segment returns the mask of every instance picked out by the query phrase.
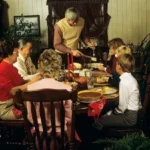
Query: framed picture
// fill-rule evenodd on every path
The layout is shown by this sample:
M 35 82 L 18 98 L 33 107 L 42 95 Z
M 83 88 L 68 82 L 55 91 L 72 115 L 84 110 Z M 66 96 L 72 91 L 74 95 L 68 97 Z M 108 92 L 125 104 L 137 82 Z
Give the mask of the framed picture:
M 40 36 L 40 16 L 38 15 L 32 15 L 30 16 L 14 16 L 15 33 L 15 36 L 19 37 L 32 36 Z

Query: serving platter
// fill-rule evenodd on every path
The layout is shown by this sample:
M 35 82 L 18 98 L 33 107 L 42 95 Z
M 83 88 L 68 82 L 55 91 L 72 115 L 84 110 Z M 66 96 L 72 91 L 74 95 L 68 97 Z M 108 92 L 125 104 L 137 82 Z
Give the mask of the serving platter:
M 108 83 L 109 77 L 107 76 L 100 76 L 98 77 L 94 77 L 96 78 L 95 82 L 96 80 L 96 83 Z
M 97 69 L 99 64 L 100 63 L 89 63 L 87 64 L 88 68 L 93 68 Z
M 114 87 L 110 86 L 105 86 L 101 87 L 99 87 L 92 89 L 95 91 L 104 93 L 102 94 L 104 95 L 113 94 L 118 92 L 118 89 Z
M 111 84 L 107 82 L 103 83 L 99 83 L 95 82 L 94 85 L 94 87 L 97 87 L 108 86 Z
M 109 99 L 114 99 L 119 98 L 119 94 L 117 93 L 113 94 L 110 94 L 104 95 L 104 98 L 108 100 Z
M 107 77 L 111 77 L 113 75 L 111 74 L 103 71 L 95 70 L 93 71 L 92 72 L 92 76 L 96 77 L 100 77 L 104 76 Z

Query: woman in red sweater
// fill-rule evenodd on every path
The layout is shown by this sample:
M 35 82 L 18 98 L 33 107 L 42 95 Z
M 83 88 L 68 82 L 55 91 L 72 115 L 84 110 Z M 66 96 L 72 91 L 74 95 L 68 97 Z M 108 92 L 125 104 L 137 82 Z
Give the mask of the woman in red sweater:
M 42 77 L 39 75 L 37 76 L 30 81 L 26 83 L 25 82 L 22 77 L 18 74 L 18 70 L 12 64 L 16 62 L 18 55 L 18 43 L 14 41 L 4 41 L 0 42 L 0 57 L 4 59 L 2 61 L 0 64 L 0 119 L 5 120 L 11 120 L 18 119 L 22 117 L 22 115 L 21 111 L 14 107 L 14 96 L 16 92 L 19 89 L 24 90 L 28 87 L 26 86 L 40 79 Z

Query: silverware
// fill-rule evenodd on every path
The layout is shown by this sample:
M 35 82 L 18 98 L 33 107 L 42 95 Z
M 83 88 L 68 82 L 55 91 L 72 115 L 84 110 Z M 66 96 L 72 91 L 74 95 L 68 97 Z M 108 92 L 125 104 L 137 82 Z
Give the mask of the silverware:
M 90 56 L 86 55 L 81 52 L 79 52 L 82 57 L 88 58 L 95 62 L 97 61 L 97 58 L 95 57 Z

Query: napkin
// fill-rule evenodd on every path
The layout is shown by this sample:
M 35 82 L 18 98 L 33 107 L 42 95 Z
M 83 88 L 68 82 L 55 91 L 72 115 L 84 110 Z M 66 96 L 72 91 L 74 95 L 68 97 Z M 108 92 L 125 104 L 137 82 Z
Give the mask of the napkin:
M 88 104 L 88 116 L 93 116 L 95 121 L 97 120 L 101 113 L 101 112 L 103 109 L 106 103 L 106 101 L 103 97 L 99 102 L 96 102 Z
M 17 109 L 18 108 L 13 108 L 12 111 L 16 119 L 23 117 L 22 116 L 22 111 Z
M 76 130 L 75 131 L 75 139 L 80 142 L 82 142 L 82 141 L 78 134 Z

